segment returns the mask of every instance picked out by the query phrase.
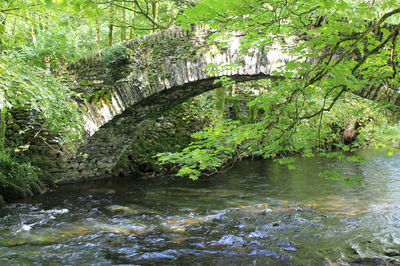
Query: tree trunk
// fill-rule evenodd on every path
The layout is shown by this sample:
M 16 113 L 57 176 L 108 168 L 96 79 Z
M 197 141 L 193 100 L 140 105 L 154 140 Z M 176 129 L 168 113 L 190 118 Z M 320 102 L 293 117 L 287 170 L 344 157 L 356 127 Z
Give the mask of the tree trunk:
M 159 11 L 159 0 L 152 0 L 151 4 L 152 8 L 152 17 L 155 23 L 158 23 Z M 157 26 L 153 24 L 152 29 L 152 33 L 156 32 L 157 30 Z
M 130 36 L 129 34 L 130 39 L 133 39 L 135 36 L 135 13 L 133 10 L 131 19 L 130 32 Z M 135 10 L 135 4 L 136 3 L 132 2 L 132 6 L 131 9 L 134 10 Z
M 113 26 L 114 20 L 114 6 L 110 6 L 110 10 L 109 25 L 109 32 L 108 41 L 108 45 L 111 47 L 113 43 L 113 32 L 114 24 Z
M 6 17 L 0 17 L 0 51 L 2 51 L 4 43 L 2 39 L 5 34 L 6 26 Z
M 96 39 L 97 47 L 97 51 L 100 51 L 101 49 L 101 43 L 100 28 L 100 22 L 98 18 L 95 19 L 96 27 Z
M 37 37 L 36 31 L 33 24 L 31 26 L 31 33 L 32 41 L 34 48 L 37 48 L 37 39 L 36 35 Z
M 5 141 L 6 123 L 6 116 L 7 110 L 4 106 L 1 110 L 0 117 L 0 149 L 3 150 L 4 150 L 5 145 Z
M 11 36 L 14 36 L 16 29 L 17 19 L 16 15 L 14 18 L 13 25 L 11 33 Z M 14 40 L 14 44 L 16 41 L 17 40 Z
M 121 21 L 122 27 L 121 25 L 120 37 L 122 43 L 125 39 L 126 41 L 126 9 L 124 8 L 122 8 L 122 16 Z M 125 7 L 125 1 L 122 1 L 121 4 L 122 7 Z

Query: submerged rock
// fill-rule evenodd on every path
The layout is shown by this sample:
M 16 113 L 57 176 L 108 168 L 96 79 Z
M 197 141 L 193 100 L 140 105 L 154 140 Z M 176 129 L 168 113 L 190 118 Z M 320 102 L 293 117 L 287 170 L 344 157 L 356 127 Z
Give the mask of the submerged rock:
M 347 262 L 351 264 L 372 265 L 393 265 L 391 264 L 387 264 L 390 262 L 383 260 L 385 259 L 379 258 L 356 258 L 358 259 L 354 259 Z
M 142 255 L 136 259 L 134 260 L 139 261 L 153 261 L 153 262 L 165 260 L 171 260 L 175 259 L 175 256 L 161 252 L 150 252 Z
M 113 212 L 118 212 L 118 211 L 127 213 L 132 214 L 155 214 L 156 212 L 150 209 L 134 204 L 131 204 L 127 206 L 117 205 L 112 205 L 105 207 L 109 210 Z
M 243 246 L 247 243 L 246 242 L 243 238 L 237 236 L 231 235 L 224 235 L 218 242 L 218 244 L 222 245 L 237 246 Z
M 56 209 L 46 210 L 42 210 L 39 212 L 44 213 L 56 215 L 59 214 L 64 214 L 69 213 L 69 210 L 65 208 L 61 209 Z
M 268 238 L 269 236 L 266 232 L 258 231 L 253 231 L 255 232 L 251 232 L 249 235 L 250 238 L 257 238 L 261 239 Z
M 260 250 L 256 250 L 252 251 L 249 255 L 256 256 L 269 256 L 278 257 L 278 253 L 274 251 L 266 249 L 262 249 Z
M 297 251 L 297 248 L 296 248 L 294 243 L 290 241 L 286 242 L 283 242 L 279 241 L 278 243 L 277 241 L 277 246 L 281 248 L 282 250 L 289 251 Z
M 390 252 L 385 252 L 385 255 L 391 257 L 400 256 L 400 251 L 388 251 Z
M 267 249 L 256 249 L 258 250 L 254 250 L 250 253 L 248 254 L 251 256 L 268 257 L 272 257 L 276 259 L 277 260 L 284 261 L 288 261 L 292 259 L 290 255 L 286 254 L 279 253 L 275 251 Z M 280 263 L 279 265 L 281 265 Z

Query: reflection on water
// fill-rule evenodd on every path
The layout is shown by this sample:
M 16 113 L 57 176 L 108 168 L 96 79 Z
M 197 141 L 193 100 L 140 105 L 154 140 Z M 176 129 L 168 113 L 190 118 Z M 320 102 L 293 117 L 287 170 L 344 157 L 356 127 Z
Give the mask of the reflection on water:
M 364 265 L 400 264 L 400 156 L 387 157 L 382 153 L 365 150 L 366 163 L 362 165 L 325 158 L 299 159 L 296 163 L 296 170 L 289 171 L 284 167 L 269 161 L 244 161 L 224 173 L 199 182 L 168 178 L 161 180 L 142 181 L 123 179 L 65 186 L 52 192 L 0 208 L 0 264 L 96 264 L 100 265 L 119 264 L 216 264 L 295 265 L 360 264 Z M 363 186 L 346 187 L 333 181 L 323 179 L 317 175 L 321 169 L 342 170 L 350 174 L 361 174 L 364 178 Z

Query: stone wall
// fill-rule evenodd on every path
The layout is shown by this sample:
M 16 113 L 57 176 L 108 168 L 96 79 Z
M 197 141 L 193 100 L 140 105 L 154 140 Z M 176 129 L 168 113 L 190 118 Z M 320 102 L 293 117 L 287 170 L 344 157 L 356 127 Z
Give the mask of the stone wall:
M 57 135 L 51 134 L 43 125 L 44 121 L 40 119 L 37 111 L 24 109 L 11 110 L 7 118 L 6 129 L 6 147 L 16 147 L 16 154 L 20 154 L 22 156 L 28 156 L 33 164 L 46 171 L 61 167 L 67 158 L 71 156 L 71 153 L 62 146 L 57 140 Z

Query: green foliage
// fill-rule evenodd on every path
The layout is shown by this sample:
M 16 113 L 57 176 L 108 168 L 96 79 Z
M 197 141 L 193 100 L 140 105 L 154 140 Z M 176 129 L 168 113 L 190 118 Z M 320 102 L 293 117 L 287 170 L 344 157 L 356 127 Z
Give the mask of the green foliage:
M 251 149 L 251 144 L 255 138 L 254 131 L 252 126 L 241 125 L 239 121 L 224 120 L 217 122 L 214 126 L 206 127 L 204 130 L 191 135 L 196 141 L 191 144 L 181 152 L 177 153 L 169 153 L 157 154 L 160 164 L 172 163 L 177 165 L 179 169 L 177 175 L 180 176 L 187 176 L 195 181 L 202 174 L 214 173 L 227 163 L 233 160 L 235 156 L 246 157 Z
M 213 108 L 213 103 L 207 95 L 200 95 L 171 109 L 160 118 L 140 124 L 135 132 L 137 136 L 131 145 L 120 158 L 116 169 L 121 170 L 126 173 L 131 171 L 136 175 L 140 175 L 144 173 L 150 173 L 154 176 L 155 173 L 164 173 L 170 170 L 170 164 L 161 165 L 157 163 L 157 153 L 166 152 L 174 153 L 180 151 L 192 142 L 191 134 L 200 130 L 212 120 L 214 115 L 209 113 Z
M 75 60 L 80 57 L 93 51 L 95 39 L 93 32 L 91 32 L 92 23 L 87 23 L 87 16 L 90 12 L 84 12 L 76 13 L 76 5 L 79 1 L 72 0 L 66 1 L 16 0 L 17 1 L 2 1 L 5 3 L 0 4 L 0 15 L 4 24 L 4 29 L 3 34 L 0 34 L 0 48 L 9 54 L 13 54 L 24 59 L 30 64 L 44 68 L 43 58 L 46 53 L 50 53 L 52 57 L 51 65 L 53 70 Z M 90 11 L 97 6 L 85 1 L 85 10 Z
M 198 131 L 220 119 L 220 113 L 215 110 L 215 99 L 211 93 L 204 93 L 189 100 L 185 102 L 179 107 L 174 109 L 174 112 L 178 114 L 176 122 L 178 126 L 186 126 L 194 129 L 195 131 L 193 133 Z
M 215 99 L 216 105 L 215 107 L 216 109 L 220 114 L 222 116 L 224 112 L 225 108 L 225 88 L 223 85 L 215 90 Z
M 5 143 L 6 124 L 6 114 L 7 110 L 4 106 L 1 110 L 0 108 L 0 148 L 3 149 L 4 149 Z
M 9 57 L 0 59 L 0 75 L 3 77 L 0 80 L 0 104 L 2 108 L 14 109 L 21 108 L 31 108 L 38 111 L 46 126 L 52 134 L 59 134 L 59 141 L 63 144 L 70 144 L 75 142 L 81 138 L 82 128 L 83 128 L 80 114 L 76 103 L 71 98 L 72 94 L 69 89 L 59 83 L 53 76 L 46 74 L 43 70 L 33 67 L 27 65 L 18 58 Z
M 268 159 L 301 151 L 306 156 L 334 149 L 349 150 L 370 145 L 398 145 L 399 127 L 388 118 L 393 114 L 381 115 L 386 109 L 344 97 L 350 92 L 374 92 L 374 87 L 398 88 L 400 84 L 398 77 L 400 45 L 399 41 L 400 3 L 394 0 L 372 1 L 367 0 L 311 1 L 287 0 L 258 1 L 252 0 L 154 1 L 150 8 L 148 1 L 88 1 L 17 0 L 1 2 L 0 7 L 0 50 L 4 56 L 0 60 L 0 108 L 30 107 L 39 111 L 51 132 L 61 132 L 61 142 L 69 143 L 79 137 L 81 126 L 76 105 L 70 99 L 70 92 L 50 76 L 29 65 L 44 67 L 43 56 L 47 52 L 53 56 L 52 67 L 62 66 L 86 54 L 106 46 L 113 35 L 120 34 L 129 26 L 133 35 L 143 35 L 173 24 L 178 13 L 180 22 L 187 28 L 196 23 L 206 24 L 216 31 L 211 40 L 220 40 L 213 52 L 217 53 L 220 46 L 232 30 L 244 33 L 241 45 L 242 54 L 246 54 L 249 49 L 273 46 L 282 47 L 282 52 L 290 53 L 293 57 L 285 66 L 275 70 L 272 75 L 277 77 L 263 93 L 249 104 L 250 119 L 238 121 L 220 121 L 194 136 L 200 141 L 193 144 L 181 153 L 168 154 L 169 158 L 160 156 L 162 162 L 175 162 L 182 169 L 178 174 L 196 178 L 201 172 L 211 172 L 228 163 L 249 156 L 262 156 Z M 154 57 L 148 59 L 160 65 L 160 59 L 177 49 L 181 59 L 194 55 L 198 47 L 192 47 L 191 43 L 183 39 L 175 45 L 164 44 L 154 48 Z M 123 46 L 118 45 L 105 52 L 102 61 L 105 66 L 115 72 L 124 64 L 129 54 Z M 356 127 L 357 140 L 350 145 L 344 145 L 341 135 L 347 124 Z M 218 75 L 221 71 L 237 68 L 240 62 L 207 66 L 208 73 Z M 104 90 L 88 95 L 87 100 L 96 101 L 108 100 L 109 94 Z M 211 109 L 197 114 L 212 120 L 218 120 L 218 116 L 213 113 L 214 108 L 207 99 L 204 103 Z M 182 116 L 179 122 L 188 123 L 195 114 L 189 113 Z M 222 92 L 218 91 L 216 99 L 219 109 L 223 109 Z M 229 79 L 224 77 L 220 80 L 226 87 L 231 85 Z M 291 167 L 291 161 L 281 157 L 280 162 Z M 149 47 L 140 47 L 140 51 L 149 51 Z M 110 9 L 115 10 L 114 15 L 109 17 Z M 195 7 L 181 12 L 195 3 Z M 157 3 L 160 13 L 154 9 Z M 108 29 L 114 27 L 114 33 Z
M 400 130 L 397 124 L 395 116 L 390 110 L 376 103 L 350 95 L 337 101 L 329 112 L 325 112 L 320 115 L 302 119 L 295 127 L 287 129 L 299 115 L 294 105 L 288 105 L 283 108 L 279 107 L 287 97 L 273 88 L 267 89 L 260 87 L 263 94 L 248 103 L 250 119 L 240 119 L 240 121 L 220 120 L 201 131 L 191 136 L 196 140 L 180 152 L 158 154 L 160 164 L 167 164 L 171 163 L 175 165 L 179 176 L 186 176 L 195 180 L 201 175 L 214 173 L 223 167 L 243 158 L 252 157 L 260 157 L 273 159 L 293 170 L 294 157 L 285 157 L 300 152 L 305 158 L 317 155 L 327 155 L 358 162 L 362 161 L 359 157 L 347 156 L 341 152 L 325 153 L 334 150 L 340 150 L 347 152 L 356 148 L 371 146 L 380 143 L 390 146 L 396 142 L 385 133 L 381 133 L 396 129 Z M 301 111 L 305 113 L 313 113 L 326 103 L 321 93 L 315 93 L 311 98 L 307 99 L 311 103 Z M 345 145 L 342 138 L 344 129 L 350 124 L 358 123 L 358 127 L 354 130 L 355 137 L 349 145 Z M 347 184 L 358 184 L 355 178 L 341 176 L 340 180 Z M 258 113 L 258 118 L 254 117 L 254 113 Z M 305 101 L 299 98 L 300 102 Z
M 365 0 L 353 1 L 294 1 L 243 1 L 203 0 L 179 18 L 184 27 L 197 23 L 207 24 L 215 33 L 212 39 L 218 42 L 227 37 L 232 30 L 244 33 L 241 45 L 242 54 L 246 54 L 249 49 L 277 46 L 294 57 L 285 65 L 273 71 L 272 75 L 279 78 L 271 82 L 267 92 L 262 94 L 249 104 L 252 115 L 252 124 L 236 124 L 234 131 L 231 124 L 217 123 L 217 131 L 208 130 L 204 131 L 198 141 L 182 152 L 160 157 L 162 163 L 169 160 L 180 166 L 180 175 L 186 175 L 193 179 L 203 171 L 213 171 L 217 161 L 217 168 L 227 162 L 250 156 L 261 156 L 265 158 L 279 158 L 281 163 L 292 167 L 291 160 L 283 156 L 299 152 L 307 156 L 335 149 L 346 151 L 379 143 L 387 143 L 381 145 L 396 145 L 397 141 L 385 134 L 394 135 L 396 128 L 390 118 L 394 114 L 382 115 L 389 112 L 385 108 L 349 97 L 351 92 L 375 92 L 376 88 L 385 88 L 383 93 L 374 98 L 391 101 L 397 98 L 397 89 L 400 85 L 398 77 L 398 57 L 400 44 L 398 37 L 400 29 L 400 2 L 390 0 L 374 2 Z M 213 74 L 217 74 L 232 65 L 211 65 L 207 67 Z M 226 143 L 212 135 L 227 131 L 223 137 Z M 237 136 L 245 136 L 233 145 L 228 142 Z M 359 160 L 350 155 L 349 160 Z M 345 158 L 344 154 L 338 153 L 337 156 Z M 393 99 L 389 98 L 384 95 L 392 95 Z M 350 179 L 341 181 L 349 183 Z M 225 146 L 220 149 L 218 145 Z M 242 153 L 247 148 L 248 152 Z
M 93 34 L 87 33 L 86 37 L 79 32 L 75 31 L 75 24 L 62 27 L 45 29 L 36 29 L 36 46 L 26 46 L 13 49 L 10 53 L 22 58 L 25 61 L 35 66 L 43 68 L 45 67 L 44 62 L 44 58 L 46 54 L 51 54 L 51 67 L 52 71 L 62 68 L 67 64 L 76 61 L 85 55 L 95 52 L 94 47 L 95 47 Z M 88 25 L 84 31 L 88 31 Z
M 27 162 L 19 162 L 16 158 L 12 156 L 10 152 L 2 150 L 4 151 L 0 151 L 0 197 L 7 199 L 24 197 L 34 195 L 32 194 L 37 193 L 42 192 L 46 185 L 39 176 L 41 170 L 33 166 Z
M 129 54 L 127 48 L 121 45 L 116 45 L 118 46 L 114 46 L 109 49 L 107 49 L 104 55 L 100 60 L 106 67 L 111 69 L 116 68 L 126 63 L 129 57 Z
M 111 101 L 111 92 L 110 90 L 106 90 L 102 89 L 104 90 L 99 90 L 89 94 L 85 96 L 86 101 L 89 102 L 94 102 L 99 104 L 100 106 L 104 103 L 110 103 Z
M 122 41 L 131 37 L 144 35 L 160 29 L 167 28 L 174 24 L 177 14 L 191 5 L 191 1 L 157 0 L 158 11 L 155 18 L 149 11 L 148 1 L 144 0 L 131 1 L 111 0 L 99 1 L 79 0 L 15 0 L 11 1 L 0 1 L 0 51 L 16 55 L 23 58 L 30 64 L 44 68 L 43 58 L 46 53 L 50 53 L 52 57 L 52 69 L 59 69 L 83 56 L 108 46 L 110 35 L 110 24 L 113 24 L 111 37 L 122 36 L 117 41 Z M 110 9 L 114 10 L 113 16 L 110 16 Z

